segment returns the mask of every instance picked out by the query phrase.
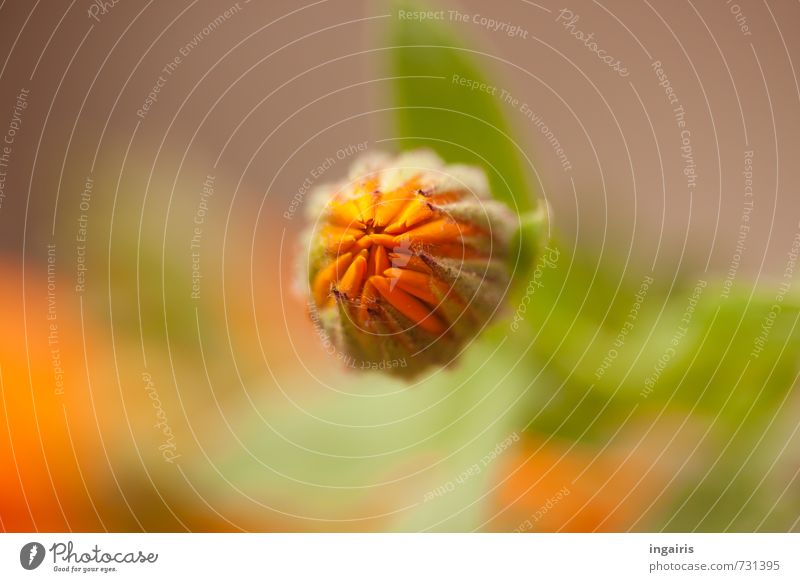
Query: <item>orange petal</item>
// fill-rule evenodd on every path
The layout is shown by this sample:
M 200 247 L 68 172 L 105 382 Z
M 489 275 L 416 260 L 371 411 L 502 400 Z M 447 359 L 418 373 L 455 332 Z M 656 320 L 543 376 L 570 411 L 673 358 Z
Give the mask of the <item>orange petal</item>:
M 373 241 L 371 237 L 373 235 L 368 235 L 361 237 L 357 242 L 355 247 L 359 250 L 364 250 L 368 249 L 373 246 Z
M 453 202 L 457 201 L 463 198 L 464 194 L 462 191 L 446 191 L 431 196 L 427 199 L 430 201 L 437 204 L 441 204 Z
M 341 275 L 350 264 L 353 256 L 352 253 L 344 253 L 338 257 L 320 271 L 314 280 L 313 285 L 313 292 L 317 306 L 322 306 L 330 294 L 331 286 L 338 280 Z
M 422 225 L 407 231 L 396 238 L 400 240 L 406 239 L 412 242 L 433 243 L 433 244 L 459 242 L 464 234 L 466 234 L 464 226 L 447 219 L 440 219 Z
M 367 223 L 374 219 L 374 196 L 370 193 L 359 196 L 356 200 L 356 205 L 358 206 L 362 222 Z
M 432 273 L 432 270 L 426 262 L 421 257 L 404 253 L 390 253 L 391 265 L 395 267 L 400 267 L 424 273 Z
M 439 300 L 432 291 L 433 279 L 428 275 L 414 271 L 397 268 L 389 268 L 384 271 L 384 276 L 390 278 L 390 288 L 395 286 L 434 306 L 438 304 Z
M 363 237 L 363 232 L 354 228 L 345 228 L 329 225 L 322 228 L 321 237 L 324 242 L 325 250 L 330 253 L 339 254 L 343 252 L 347 252 L 357 239 Z
M 368 269 L 368 274 L 369 276 L 378 274 L 378 276 L 391 266 L 385 248 L 381 245 L 377 245 L 371 248 L 370 253 Z
M 339 238 L 332 238 L 326 241 L 326 246 L 325 248 L 328 253 L 336 255 L 349 251 L 350 249 L 356 241 L 353 236 L 343 236 Z
M 379 197 L 377 190 L 377 181 L 374 179 L 368 179 L 356 185 L 354 189 L 355 192 L 354 201 L 359 211 L 361 221 L 365 224 L 374 219 L 375 208 L 374 205 Z
M 365 225 L 361 221 L 361 214 L 359 208 L 351 198 L 341 202 L 335 201 L 329 205 L 329 222 L 338 226 L 347 227 L 354 227 L 359 229 L 363 229 Z
M 366 271 L 367 263 L 366 259 L 367 251 L 362 251 L 352 262 L 340 280 L 337 289 L 351 299 L 355 298 L 360 292 Z
M 344 235 L 350 235 L 356 238 L 362 235 L 362 229 L 354 224 L 351 226 L 341 226 L 330 224 L 326 224 L 321 231 L 323 237 L 336 237 Z
M 401 210 L 407 205 L 414 195 L 407 190 L 402 188 L 384 194 L 376 205 L 373 224 L 378 227 L 382 227 L 390 223 Z
M 396 237 L 386 234 L 370 234 L 369 237 L 373 243 L 381 245 L 390 247 L 394 247 L 398 245 Z
M 388 278 L 404 282 L 405 284 L 424 289 L 430 289 L 431 277 L 422 273 L 400 268 L 392 267 L 384 270 L 383 275 Z
M 374 285 L 377 290 L 395 309 L 425 330 L 433 334 L 438 335 L 444 331 L 444 326 L 438 318 L 422 303 L 404 291 L 398 288 L 391 289 L 389 280 L 383 277 L 377 276 L 373 276 L 368 280 Z
M 392 234 L 400 233 L 419 223 L 432 217 L 434 212 L 426 200 L 422 198 L 417 198 L 405 207 L 398 217 L 388 226 L 383 231 Z
M 360 301 L 358 316 L 361 327 L 365 329 L 370 316 L 369 309 L 375 302 L 378 293 L 371 281 L 371 278 L 368 278 L 365 284 Z
M 446 258 L 464 259 L 479 258 L 485 258 L 487 255 L 471 247 L 458 242 L 455 243 L 441 244 L 432 249 L 432 253 L 439 257 Z

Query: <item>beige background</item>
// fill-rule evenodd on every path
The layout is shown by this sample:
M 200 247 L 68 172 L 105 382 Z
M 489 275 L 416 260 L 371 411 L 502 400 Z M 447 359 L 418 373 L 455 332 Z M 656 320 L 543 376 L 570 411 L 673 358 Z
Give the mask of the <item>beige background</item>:
M 534 159 L 558 229 L 590 249 L 612 248 L 624 258 L 629 248 L 644 267 L 657 258 L 657 269 L 727 270 L 735 246 L 743 203 L 743 152 L 748 146 L 755 151 L 755 227 L 748 237 L 742 272 L 767 276 L 781 271 L 789 241 L 798 227 L 797 166 L 800 101 L 792 60 L 798 57 L 796 30 L 799 7 L 791 2 L 741 2 L 751 36 L 742 35 L 728 2 L 574 2 L 567 6 L 580 17 L 577 28 L 594 34 L 600 46 L 624 62 L 632 74 L 620 79 L 554 21 L 561 4 L 521 2 L 440 2 L 441 6 L 518 25 L 529 32 L 527 40 L 492 32 L 473 22 L 455 25 L 485 57 L 493 80 L 540 114 L 565 148 L 574 170 L 565 174 L 549 146 L 520 113 L 506 108 L 518 138 Z M 313 165 L 346 144 L 392 136 L 388 114 L 368 112 L 387 107 L 383 41 L 391 10 L 382 2 L 326 1 L 307 6 L 293 2 L 250 2 L 198 45 L 169 79 L 156 104 L 136 132 L 130 155 L 145 167 L 164 165 L 166 174 L 175 175 L 171 157 L 186 154 L 187 166 L 208 167 L 228 139 L 218 171 L 228 188 L 242 179 L 237 208 L 268 195 L 264 214 L 279 214 Z M 45 216 L 52 212 L 55 190 L 74 198 L 99 143 L 98 163 L 114 170 L 137 122 L 136 114 L 162 69 L 201 28 L 230 6 L 225 2 L 119 3 L 94 23 L 78 1 L 65 16 L 66 3 L 7 2 L 2 10 L 2 54 L 9 56 L 2 76 L 2 119 L 6 119 L 18 88 L 31 88 L 30 106 L 14 150 L 5 206 L 0 214 L 3 251 L 13 255 L 20 250 L 25 200 L 32 171 L 31 208 Z M 677 129 L 649 62 L 659 59 L 686 110 L 699 176 L 697 191 L 691 200 L 684 187 Z M 76 183 L 58 182 L 62 164 Z M 28 217 L 31 228 L 39 229 L 39 214 Z M 264 144 L 261 140 L 283 122 L 283 126 Z M 344 170 L 336 167 L 329 177 L 338 177 Z M 30 236 L 29 251 L 40 240 Z M 263 103 L 264 96 L 286 82 Z

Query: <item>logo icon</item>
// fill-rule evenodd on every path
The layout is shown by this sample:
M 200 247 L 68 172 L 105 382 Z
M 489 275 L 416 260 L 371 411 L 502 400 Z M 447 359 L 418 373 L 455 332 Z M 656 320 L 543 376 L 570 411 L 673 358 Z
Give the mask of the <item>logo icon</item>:
M 41 565 L 45 557 L 45 549 L 43 545 L 37 542 L 30 542 L 23 546 L 20 552 L 20 562 L 23 568 L 27 570 L 32 570 Z

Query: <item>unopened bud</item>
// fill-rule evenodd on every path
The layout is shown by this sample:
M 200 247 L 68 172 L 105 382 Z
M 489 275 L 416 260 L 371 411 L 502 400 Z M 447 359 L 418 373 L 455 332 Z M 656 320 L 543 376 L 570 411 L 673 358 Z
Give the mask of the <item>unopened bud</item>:
M 450 365 L 498 311 L 510 284 L 509 247 L 519 220 L 507 207 L 491 198 L 485 173 L 478 168 L 459 165 L 446 165 L 431 151 L 414 151 L 395 157 L 371 154 L 355 163 L 346 182 L 318 188 L 314 225 L 310 237 L 308 274 L 315 319 L 338 349 L 367 368 L 382 368 L 397 375 L 411 377 L 432 366 Z M 380 366 L 391 361 L 408 362 L 404 367 Z

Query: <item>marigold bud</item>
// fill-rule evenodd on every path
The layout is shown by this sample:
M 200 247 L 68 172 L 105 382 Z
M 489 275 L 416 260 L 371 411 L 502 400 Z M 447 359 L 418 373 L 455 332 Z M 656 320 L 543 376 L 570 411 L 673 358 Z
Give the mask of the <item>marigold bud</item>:
M 490 198 L 486 175 L 481 169 L 462 165 L 445 165 L 434 153 L 425 150 L 405 153 L 394 158 L 381 154 L 366 155 L 354 164 L 347 181 L 317 189 L 310 212 L 317 221 L 310 233 L 308 276 L 312 296 L 311 313 L 337 348 L 344 353 L 355 368 L 384 369 L 396 375 L 412 377 L 432 365 L 444 366 L 455 360 L 469 340 L 475 337 L 497 312 L 510 284 L 509 247 L 519 219 L 504 205 Z

